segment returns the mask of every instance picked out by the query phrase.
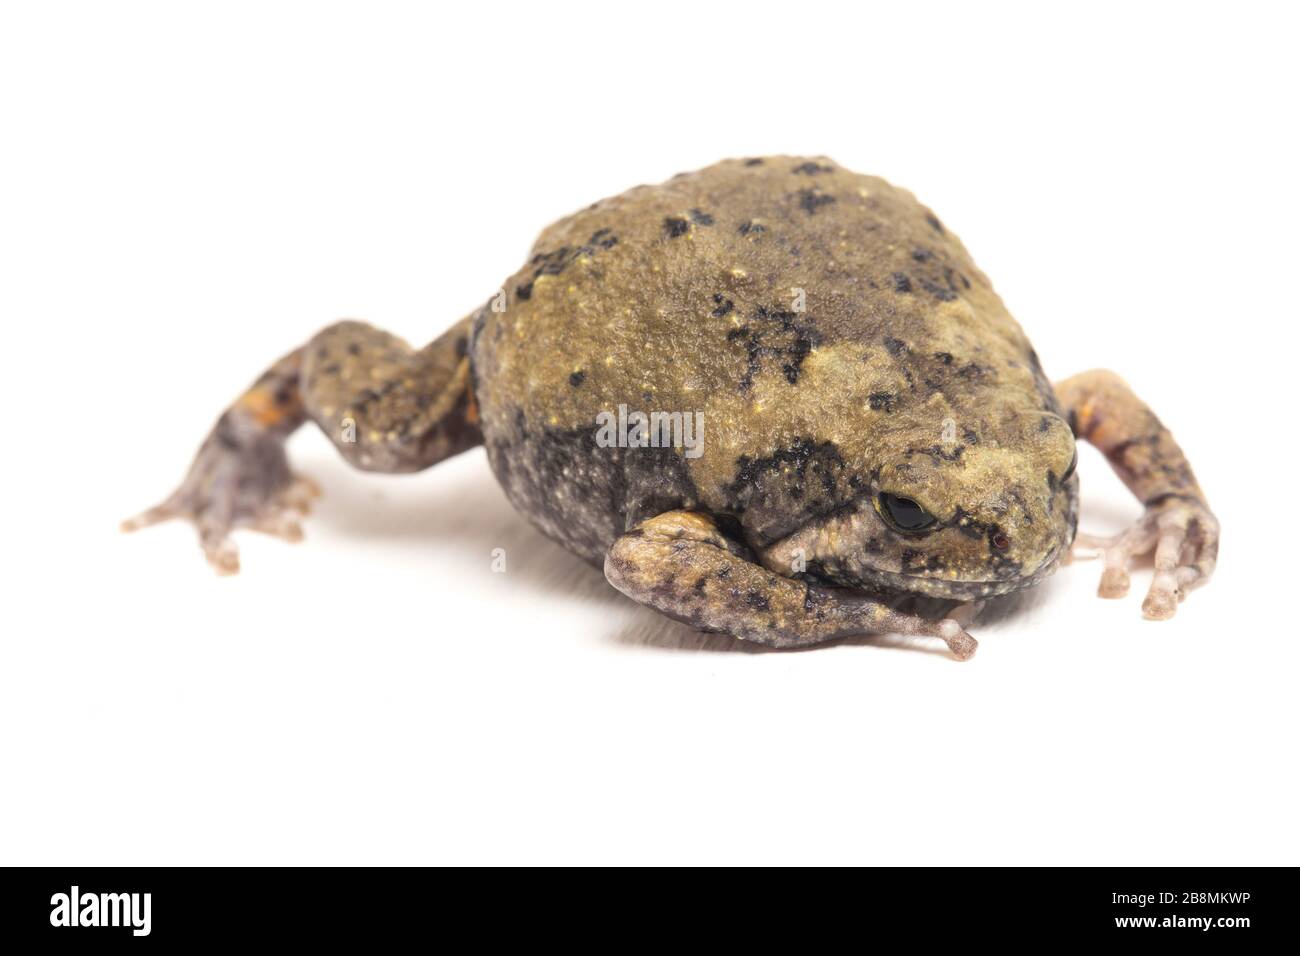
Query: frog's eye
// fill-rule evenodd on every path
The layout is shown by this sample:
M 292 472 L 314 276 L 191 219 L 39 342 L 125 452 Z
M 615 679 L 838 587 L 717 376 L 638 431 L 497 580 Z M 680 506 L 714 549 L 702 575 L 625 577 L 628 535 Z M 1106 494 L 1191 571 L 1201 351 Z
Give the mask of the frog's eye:
M 911 499 L 887 493 L 880 493 L 878 500 L 879 511 L 896 530 L 907 532 L 917 532 L 925 529 L 936 523 L 936 518 L 927 512 L 916 502 Z
M 1077 449 L 1076 449 L 1067 468 L 1060 479 L 1060 483 L 1063 484 L 1069 480 L 1074 473 L 1077 466 Z

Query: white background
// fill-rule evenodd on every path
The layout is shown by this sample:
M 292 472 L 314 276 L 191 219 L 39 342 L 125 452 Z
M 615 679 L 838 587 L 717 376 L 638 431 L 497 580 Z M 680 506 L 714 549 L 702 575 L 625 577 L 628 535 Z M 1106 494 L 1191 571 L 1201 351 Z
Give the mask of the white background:
M 0 649 L 0 862 L 48 864 L 560 862 L 1297 864 L 1295 434 L 1297 275 L 1296 24 L 1281 6 L 1085 4 L 1072 13 L 1025 6 L 654 3 L 638 4 L 7 4 L 0 18 L 0 307 L 4 333 L 4 615 Z M 243 574 L 215 578 L 185 525 L 120 536 L 117 522 L 168 493 L 219 410 L 268 363 L 338 316 L 360 316 L 422 343 L 486 299 L 521 262 L 540 227 L 592 200 L 730 156 L 819 152 L 912 189 L 960 235 L 1033 339 L 1052 376 L 1108 365 L 1126 375 L 1183 442 L 1225 527 L 1219 575 L 1164 624 L 1141 619 L 1142 573 L 1126 601 L 1096 599 L 1097 566 L 1078 564 L 971 629 L 982 645 L 971 663 L 889 637 L 787 654 L 699 636 L 627 601 L 510 510 L 478 450 L 421 475 L 393 478 L 352 472 L 314 429 L 293 439 L 292 458 L 326 489 L 302 546 L 242 533 Z M 1139 511 L 1093 451 L 1081 453 L 1085 529 L 1118 530 Z M 507 549 L 507 574 L 488 570 L 494 547 Z

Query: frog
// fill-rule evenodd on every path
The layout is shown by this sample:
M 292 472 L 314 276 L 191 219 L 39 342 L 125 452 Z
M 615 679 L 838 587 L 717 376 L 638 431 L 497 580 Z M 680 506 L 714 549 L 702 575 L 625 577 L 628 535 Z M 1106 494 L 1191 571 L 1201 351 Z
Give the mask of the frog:
M 1100 597 L 1124 597 L 1135 562 L 1150 555 L 1154 573 L 1141 608 L 1148 619 L 1167 620 L 1190 591 L 1212 578 L 1220 529 L 1184 453 L 1167 427 L 1116 372 L 1093 369 L 1053 383 L 1027 337 L 953 231 L 909 192 L 816 155 L 733 158 L 594 203 L 544 229 L 524 262 L 488 300 L 422 348 L 357 319 L 334 322 L 274 363 L 220 415 L 177 490 L 123 526 L 128 531 L 174 518 L 193 522 L 207 560 L 222 575 L 240 568 L 232 531 L 246 527 L 296 541 L 319 488 L 289 465 L 284 441 L 308 421 L 322 429 L 347 462 L 362 470 L 394 474 L 418 471 L 479 445 L 509 503 L 550 539 L 601 570 L 614 589 L 676 621 L 773 648 L 805 647 L 870 633 L 940 640 L 954 658 L 968 660 L 978 645 L 967 629 L 984 601 L 1033 587 L 1074 558 L 1101 557 Z M 1142 517 L 1117 536 L 1079 534 L 1079 441 L 1095 446 L 1142 506 Z

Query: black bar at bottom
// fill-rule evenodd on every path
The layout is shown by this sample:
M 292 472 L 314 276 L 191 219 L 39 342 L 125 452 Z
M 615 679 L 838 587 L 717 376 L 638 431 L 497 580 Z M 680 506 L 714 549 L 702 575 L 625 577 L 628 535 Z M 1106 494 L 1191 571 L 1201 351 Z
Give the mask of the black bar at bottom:
M 0 901 L 0 940 L 46 945 L 132 946 L 274 942 L 407 946 L 419 940 L 454 943 L 467 930 L 484 943 L 523 936 L 545 944 L 584 943 L 615 947 L 650 943 L 735 946 L 747 938 L 829 944 L 828 932 L 849 933 L 869 946 L 892 939 L 914 944 L 1021 941 L 1112 942 L 1240 949 L 1290 940 L 1295 931 L 1294 869 L 1171 868 L 1167 869 L 904 869 L 744 871 L 625 870 L 598 876 L 450 872 L 428 869 L 195 868 L 123 869 L 6 869 Z

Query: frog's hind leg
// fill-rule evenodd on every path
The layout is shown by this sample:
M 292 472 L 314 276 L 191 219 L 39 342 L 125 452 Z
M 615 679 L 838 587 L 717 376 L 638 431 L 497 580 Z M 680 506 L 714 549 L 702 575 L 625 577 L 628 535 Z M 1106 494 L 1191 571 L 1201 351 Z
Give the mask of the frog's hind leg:
M 414 472 L 482 442 L 470 381 L 467 347 L 471 321 L 468 317 L 423 349 L 413 350 L 399 338 L 360 322 L 346 320 L 327 327 L 306 344 L 275 363 L 222 414 L 201 447 L 183 483 L 167 500 L 122 524 L 129 531 L 172 518 L 183 518 L 195 523 L 205 555 L 220 574 L 238 571 L 238 553 L 229 533 L 236 528 L 250 528 L 292 540 L 301 539 L 301 521 L 318 489 L 290 469 L 284 450 L 285 441 L 304 421 L 313 420 L 350 462 L 369 471 Z
M 1190 589 L 1208 582 L 1215 568 L 1220 528 L 1185 456 L 1168 430 L 1120 377 L 1106 370 L 1093 370 L 1073 377 L 1057 385 L 1057 394 L 1067 411 L 1076 434 L 1101 450 L 1119 476 L 1144 505 L 1145 513 L 1132 528 L 1114 537 L 1104 538 L 1080 534 L 1074 543 L 1077 557 L 1103 557 L 1103 571 L 1098 593 L 1105 598 L 1120 598 L 1129 590 L 1129 568 L 1133 558 L 1152 552 L 1155 572 L 1142 609 L 1149 619 L 1169 619 Z
M 894 633 L 935 637 L 944 641 L 957 659 L 966 660 L 974 654 L 977 642 L 964 630 L 963 620 L 949 616 L 936 622 L 896 611 L 887 605 L 851 591 L 814 585 L 780 575 L 754 562 L 745 548 L 725 536 L 711 517 L 697 512 L 670 511 L 647 520 L 617 539 L 607 553 L 604 570 L 608 581 L 622 593 L 669 616 L 706 631 L 727 633 L 741 639 L 777 648 L 808 646 L 837 638 L 868 633 Z
M 390 473 L 416 472 L 483 442 L 471 386 L 467 354 L 472 318 L 466 318 L 425 348 L 413 351 L 403 340 L 361 322 L 344 321 L 323 330 L 305 348 L 301 389 L 306 412 L 353 465 L 366 470 Z

